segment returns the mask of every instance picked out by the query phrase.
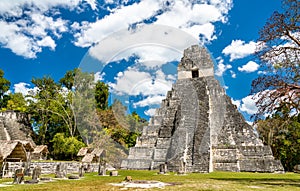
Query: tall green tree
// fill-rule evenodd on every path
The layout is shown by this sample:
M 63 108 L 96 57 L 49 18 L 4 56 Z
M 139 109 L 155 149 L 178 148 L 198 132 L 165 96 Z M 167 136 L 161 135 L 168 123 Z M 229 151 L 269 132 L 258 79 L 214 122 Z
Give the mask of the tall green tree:
M 85 146 L 85 144 L 74 137 L 65 137 L 64 133 L 57 133 L 53 138 L 51 142 L 53 142 L 53 151 L 55 158 L 56 159 L 63 160 L 67 159 L 74 160 L 76 155 L 80 149 L 81 148 Z
M 4 71 L 0 69 L 0 108 L 6 107 L 7 102 L 9 98 L 5 93 L 6 92 L 9 90 L 10 86 L 10 81 L 5 78 L 4 77 Z
M 13 93 L 15 94 L 10 94 L 9 97 L 9 101 L 8 99 L 6 108 L 7 110 L 11 110 L 25 112 L 27 111 L 27 103 L 22 93 Z
M 49 144 L 51 137 L 55 132 L 50 131 L 57 128 L 53 128 L 53 126 L 57 126 L 57 116 L 54 116 L 50 108 L 54 99 L 55 101 L 59 92 L 59 85 L 50 77 L 46 76 L 42 78 L 36 78 L 32 79 L 32 82 L 38 90 L 28 97 L 31 97 L 30 102 L 29 112 L 31 113 L 33 123 L 39 136 L 37 140 L 38 144 Z
M 64 140 L 71 144 L 81 142 L 83 146 L 83 143 L 76 128 L 75 111 L 73 104 L 74 90 L 73 86 L 74 86 L 73 82 L 68 82 L 66 76 L 68 76 L 68 71 L 64 78 L 63 83 L 57 83 L 50 77 L 46 77 L 34 79 L 33 78 L 32 82 L 36 87 L 37 91 L 32 93 L 29 107 L 29 112 L 31 113 L 33 125 L 38 133 L 37 140 L 37 144 L 47 144 L 51 153 L 55 155 L 58 151 L 59 137 L 56 137 L 57 134 L 63 134 Z M 64 149 L 64 154 L 62 153 L 59 154 L 60 158 L 64 156 L 69 157 L 73 157 L 75 150 L 68 147 L 68 149 Z M 69 80 L 74 82 L 74 79 L 67 78 Z M 72 151 L 71 153 L 70 148 Z
M 75 77 L 80 71 L 80 69 L 76 68 L 73 70 L 67 71 L 63 78 L 62 77 L 59 81 L 60 84 L 70 90 L 72 90 L 73 87 L 74 89 L 75 81 Z
M 298 116 L 293 117 L 287 120 L 280 114 L 276 113 L 271 117 L 266 118 L 268 119 L 258 121 L 257 126 L 257 130 L 264 143 L 270 146 L 272 150 L 274 157 L 281 161 L 286 171 L 293 171 L 293 167 L 298 164 L 299 164 L 300 156 L 300 117 Z
M 109 89 L 108 85 L 103 82 L 99 81 L 96 83 L 95 92 L 96 107 L 97 109 L 106 110 L 108 107 L 108 101 L 109 93 Z
M 88 145 L 92 143 L 94 138 L 97 136 L 97 132 L 102 130 L 99 124 L 99 119 L 96 112 L 95 91 L 94 75 L 90 73 L 84 72 L 78 70 L 75 76 L 74 80 L 74 84 L 73 89 L 74 87 L 73 98 L 72 106 L 74 110 L 75 121 L 77 128 L 85 142 Z

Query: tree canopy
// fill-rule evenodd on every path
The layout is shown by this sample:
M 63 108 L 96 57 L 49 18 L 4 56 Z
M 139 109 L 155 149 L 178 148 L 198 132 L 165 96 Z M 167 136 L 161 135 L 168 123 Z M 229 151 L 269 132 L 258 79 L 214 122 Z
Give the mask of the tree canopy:
M 10 82 L 4 78 L 4 72 L 0 69 L 0 80 L 1 110 L 12 110 L 25 112 L 31 116 L 31 125 L 35 134 L 32 138 L 36 144 L 43 144 L 47 145 L 50 152 L 50 158 L 62 160 L 74 160 L 78 151 L 82 146 L 98 147 L 111 151 L 111 160 L 117 159 L 117 156 L 124 156 L 128 148 L 134 146 L 136 139 L 146 122 L 137 113 L 127 114 L 127 109 L 120 101 L 116 100 L 111 107 L 108 106 L 109 89 L 108 85 L 100 81 L 95 81 L 93 73 L 82 72 L 79 68 L 66 72 L 64 76 L 57 82 L 49 76 L 45 76 L 40 78 L 33 78 L 31 82 L 35 88 L 25 96 L 20 93 L 15 93 L 3 94 L 9 90 Z
M 7 102 L 9 98 L 7 95 L 3 95 L 9 90 L 10 86 L 10 81 L 5 78 L 4 77 L 4 71 L 0 69 L 0 108 L 6 107 L 7 103 Z
M 300 17 L 299 13 L 300 9 L 300 4 L 298 0 L 283 0 L 283 4 L 284 12 L 282 13 L 275 11 L 264 26 L 260 31 L 259 45 L 256 54 L 260 60 L 262 65 L 262 68 L 265 69 L 264 75 L 260 76 L 252 82 L 252 93 L 258 94 L 259 99 L 257 100 L 258 112 L 255 116 L 256 119 L 260 119 L 266 115 L 272 113 L 275 111 L 279 111 L 283 108 L 288 109 L 296 114 L 298 114 L 300 110 L 300 82 L 299 84 L 300 76 Z
M 260 31 L 259 45 L 256 52 L 261 64 L 262 69 L 264 69 L 264 74 L 260 76 L 252 82 L 252 91 L 258 98 L 256 104 L 258 111 L 254 116 L 256 123 L 257 130 L 264 143 L 271 147 L 275 158 L 280 159 L 286 171 L 292 171 L 295 164 L 299 164 L 300 154 L 300 150 L 299 146 L 300 140 L 300 88 L 300 4 L 298 0 L 283 0 L 282 3 L 284 11 L 282 13 L 275 11 L 271 16 L 265 25 Z

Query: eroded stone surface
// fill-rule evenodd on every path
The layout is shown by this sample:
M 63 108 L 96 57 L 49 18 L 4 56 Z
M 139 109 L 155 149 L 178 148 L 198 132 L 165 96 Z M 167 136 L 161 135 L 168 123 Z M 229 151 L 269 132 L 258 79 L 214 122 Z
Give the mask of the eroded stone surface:
M 32 140 L 31 136 L 33 133 L 29 120 L 28 116 L 24 113 L 13 111 L 7 111 L 3 112 L 0 112 L 0 140 L 6 140 L 8 141 L 13 140 L 17 140 L 28 141 L 34 145 L 35 145 L 33 141 Z
M 160 107 L 150 121 L 148 126 L 143 129 L 142 136 L 137 139 L 136 146 L 130 149 L 129 155 L 127 159 L 122 161 L 121 168 L 132 169 L 158 169 L 160 165 L 167 163 L 168 170 L 173 171 L 179 171 L 183 168 L 189 172 L 210 172 L 215 170 L 226 171 L 234 171 L 271 172 L 284 171 L 280 161 L 274 160 L 270 147 L 263 145 L 262 141 L 258 138 L 253 129 L 244 119 L 218 82 L 214 77 L 213 72 L 214 65 L 209 53 L 205 48 L 195 45 L 185 50 L 184 55 L 178 67 L 178 74 L 179 78 L 162 102 Z

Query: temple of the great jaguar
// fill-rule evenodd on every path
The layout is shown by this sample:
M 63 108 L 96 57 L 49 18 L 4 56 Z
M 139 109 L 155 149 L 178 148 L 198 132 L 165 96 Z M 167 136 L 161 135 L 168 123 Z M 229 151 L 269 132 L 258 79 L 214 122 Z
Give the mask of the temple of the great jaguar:
M 201 172 L 224 171 L 234 171 L 239 172 L 243 171 L 256 172 L 282 172 L 283 168 L 280 160 L 275 160 L 270 147 L 263 144 L 252 126 L 247 123 L 242 115 L 231 101 L 218 81 L 214 78 L 214 68 L 213 59 L 205 47 L 201 47 L 196 44 L 185 50 L 181 61 L 178 65 L 178 79 L 161 104 L 160 108 L 156 110 L 155 115 L 151 118 L 148 126 L 144 127 L 142 134 L 137 140 L 136 146 L 130 149 L 128 158 L 122 161 L 121 167 L 125 169 L 156 169 L 165 164 L 170 171 Z

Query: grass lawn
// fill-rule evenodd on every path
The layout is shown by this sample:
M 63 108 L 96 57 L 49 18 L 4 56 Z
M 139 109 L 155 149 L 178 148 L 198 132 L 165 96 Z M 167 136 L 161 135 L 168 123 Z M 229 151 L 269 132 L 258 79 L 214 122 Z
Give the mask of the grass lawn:
M 223 190 L 230 191 L 251 190 L 256 191 L 260 190 L 269 191 L 295 191 L 300 190 L 300 174 L 291 173 L 281 174 L 257 173 L 243 173 L 221 172 L 215 172 L 207 174 L 193 173 L 185 175 L 177 175 L 173 173 L 166 175 L 159 175 L 154 171 L 139 171 L 119 170 L 119 177 L 99 176 L 94 173 L 85 174 L 85 177 L 79 180 L 54 180 L 51 182 L 33 185 L 21 184 L 23 185 L 14 185 L 6 187 L 0 187 L 0 191 L 33 191 L 37 190 L 42 191 L 89 191 L 108 190 L 106 191 L 120 190 L 120 187 L 111 186 L 109 183 L 119 183 L 127 176 L 131 176 L 133 180 L 153 180 L 171 183 L 175 183 L 175 185 L 165 187 L 164 190 L 189 191 L 189 190 L 208 191 L 219 191 Z M 0 184 L 7 182 L 12 182 L 12 179 L 0 179 Z M 131 188 L 130 190 L 145 190 L 141 189 Z M 154 189 L 146 189 L 149 190 L 162 190 L 159 188 Z M 32 179 L 29 177 L 24 178 L 27 180 Z

